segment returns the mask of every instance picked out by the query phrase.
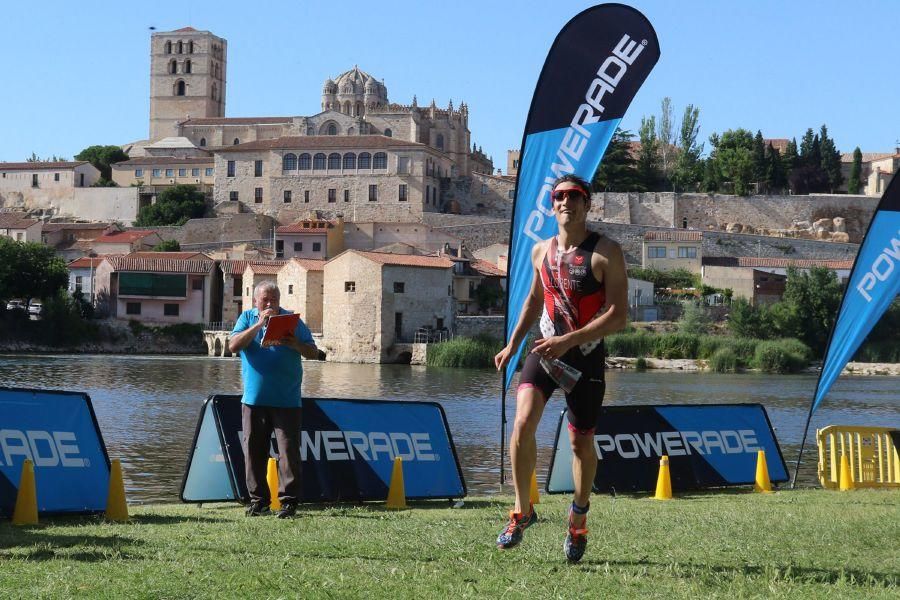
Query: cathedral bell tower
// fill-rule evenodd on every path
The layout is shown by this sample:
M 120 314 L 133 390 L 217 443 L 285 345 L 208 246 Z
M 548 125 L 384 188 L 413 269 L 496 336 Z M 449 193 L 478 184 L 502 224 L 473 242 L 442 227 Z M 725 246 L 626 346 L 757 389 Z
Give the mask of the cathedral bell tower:
M 150 140 L 155 141 L 163 138 L 178 135 L 176 124 L 189 118 L 225 117 L 225 103 L 227 50 L 227 41 L 208 32 L 186 27 L 170 32 L 156 32 L 151 35 L 150 114 Z

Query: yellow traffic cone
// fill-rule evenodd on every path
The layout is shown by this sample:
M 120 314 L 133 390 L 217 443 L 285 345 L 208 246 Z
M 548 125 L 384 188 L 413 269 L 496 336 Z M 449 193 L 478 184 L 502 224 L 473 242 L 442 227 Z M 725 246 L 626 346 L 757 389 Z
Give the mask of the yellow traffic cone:
M 267 465 L 267 482 L 270 493 L 270 508 L 274 511 L 280 510 L 282 506 L 279 497 L 279 484 L 277 464 L 276 458 L 269 457 Z
M 13 525 L 34 525 L 38 524 L 38 515 L 34 466 L 31 459 L 26 459 L 23 464 L 12 521 Z
M 111 462 L 108 490 L 107 505 L 105 513 L 106 519 L 116 522 L 127 522 L 129 518 L 123 478 L 120 460 L 116 459 Z
M 394 459 L 392 474 L 386 503 L 386 507 L 392 509 L 402 509 L 407 507 L 406 502 L 404 481 L 403 479 L 402 460 L 399 456 Z
M 660 466 L 654 499 L 661 500 L 668 500 L 673 499 L 669 464 L 669 457 L 664 455 L 660 460 Z
M 530 485 L 530 501 L 531 505 L 540 503 L 540 498 L 538 485 L 537 481 L 536 470 L 532 473 Z
M 767 493 L 772 493 L 772 489 L 764 450 L 758 450 L 755 481 L 754 489 L 756 492 Z
M 855 487 L 848 457 L 842 453 L 840 462 L 839 483 L 839 491 L 846 491 L 853 490 Z

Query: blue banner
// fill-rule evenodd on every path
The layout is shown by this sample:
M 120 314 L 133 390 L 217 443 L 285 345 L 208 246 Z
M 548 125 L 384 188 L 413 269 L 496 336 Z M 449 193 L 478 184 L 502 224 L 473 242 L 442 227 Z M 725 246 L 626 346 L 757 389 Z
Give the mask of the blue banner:
M 302 465 L 302 500 L 307 502 L 336 501 L 383 500 L 387 496 L 395 456 L 402 459 L 406 497 L 410 499 L 441 499 L 460 498 L 466 495 L 465 483 L 442 407 L 437 403 L 419 402 L 304 398 L 303 403 L 300 450 Z M 247 499 L 242 443 L 240 395 L 216 395 L 207 401 L 202 411 L 181 494 L 184 502 L 207 502 L 217 500 Z M 215 422 L 216 436 L 211 435 L 211 422 Z
M 764 407 L 758 404 L 726 404 L 722 405 L 671 405 L 602 407 L 594 437 L 594 444 L 599 463 L 594 483 L 594 491 L 654 491 L 662 455 L 668 455 L 673 488 L 679 490 L 754 484 L 758 451 L 765 450 L 771 482 L 785 482 L 788 478 L 786 466 Z M 547 492 L 571 492 L 574 488 L 571 468 L 572 454 L 563 412 L 560 418 L 554 451 L 546 486 Z
M 657 37 L 649 21 L 638 11 L 620 4 L 603 4 L 585 10 L 568 22 L 554 40 L 538 80 L 524 131 L 510 234 L 506 327 L 506 341 L 510 339 L 531 286 L 533 271 L 530 255 L 535 244 L 556 234 L 557 224 L 551 210 L 550 194 L 554 180 L 563 175 L 573 173 L 587 180 L 591 180 L 614 133 L 632 99 L 658 60 L 660 53 Z M 503 386 L 505 391 L 511 380 L 522 349 L 521 344 L 510 360 Z
M 106 507 L 109 479 L 109 461 L 89 396 L 83 393 L 43 390 L 0 388 L 0 512 L 10 517 L 14 510 L 17 492 L 25 459 L 31 459 L 34 464 L 36 492 L 39 513 L 83 513 L 104 511 Z
M 900 291 L 900 177 L 894 176 L 873 216 L 856 258 L 826 352 L 810 413 L 815 411 L 844 367 Z

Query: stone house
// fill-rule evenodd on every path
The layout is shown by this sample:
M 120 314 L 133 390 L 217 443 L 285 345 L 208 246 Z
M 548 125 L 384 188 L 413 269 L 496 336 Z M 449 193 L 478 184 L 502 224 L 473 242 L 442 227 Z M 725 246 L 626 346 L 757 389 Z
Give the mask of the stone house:
M 148 251 L 164 241 L 155 230 L 129 230 L 127 231 L 116 231 L 104 234 L 95 238 L 92 245 L 94 253 L 99 255 L 114 254 L 128 254 L 134 252 Z
M 417 331 L 452 329 L 454 316 L 452 289 L 453 279 L 453 263 L 445 257 L 405 255 L 348 250 L 324 264 L 323 332 L 330 358 L 339 362 L 359 362 L 374 363 L 395 361 L 404 353 L 409 354 Z
M 667 230 L 645 231 L 642 248 L 642 267 L 656 269 L 662 271 L 672 271 L 678 269 L 685 269 L 693 273 L 700 273 L 701 269 L 702 249 L 702 233 L 698 231 L 672 229 Z
M 287 261 L 281 260 L 275 260 L 271 261 L 247 261 L 245 268 L 242 275 L 242 285 L 243 291 L 241 311 L 253 308 L 253 294 L 255 286 L 261 282 L 267 280 L 277 284 L 277 277 L 280 270 L 285 265 Z
M 44 162 L 0 163 L 0 208 L 24 208 L 29 210 L 48 209 L 60 205 L 61 201 L 72 197 L 74 188 L 91 187 L 100 177 L 100 171 L 86 161 L 66 161 L 64 162 Z
M 343 227 L 344 231 L 343 239 L 346 248 L 367 251 L 371 251 L 395 244 L 405 244 L 432 253 L 439 252 L 447 247 L 458 248 L 462 242 L 459 238 L 441 229 L 418 222 L 403 223 L 399 222 L 368 221 L 364 222 L 345 222 Z
M 218 270 L 222 278 L 221 290 L 222 300 L 222 311 L 221 320 L 227 323 L 236 321 L 242 311 L 253 307 L 250 298 L 252 294 L 252 286 L 246 295 L 244 291 L 243 278 L 248 265 L 267 266 L 274 267 L 279 268 L 285 264 L 284 260 L 272 261 L 259 259 L 255 260 L 249 259 L 223 259 L 218 261 Z M 275 282 L 274 277 L 269 278 Z
M 112 180 L 121 187 L 137 186 L 142 188 L 141 193 L 142 207 L 146 196 L 155 194 L 162 190 L 175 185 L 193 185 L 206 194 L 211 195 L 215 180 L 214 173 L 214 160 L 211 156 L 182 158 L 176 157 L 145 156 L 127 160 L 112 165 Z
M 863 185 L 861 193 L 870 196 L 882 196 L 894 176 L 900 169 L 900 147 L 896 147 L 893 152 L 878 153 L 870 152 L 862 153 L 860 178 Z M 848 188 L 848 183 L 853 162 L 853 153 L 843 153 L 841 159 L 842 174 L 844 179 L 841 189 L 846 192 Z
M 202 253 L 182 252 L 136 252 L 125 255 L 104 256 L 97 266 L 94 275 L 98 303 L 107 307 L 113 318 L 161 324 L 188 323 L 207 323 L 213 314 L 221 314 L 220 300 L 213 294 L 214 261 Z
M 732 289 L 734 298 L 743 297 L 753 305 L 779 302 L 785 290 L 788 268 L 792 267 L 803 270 L 807 270 L 813 267 L 825 267 L 835 271 L 840 281 L 846 282 L 853 264 L 853 260 L 828 260 L 739 257 L 704 257 L 701 274 L 703 284 L 722 289 Z
M 277 284 L 281 293 L 280 303 L 282 307 L 300 315 L 303 320 L 313 333 L 321 333 L 323 329 L 324 260 L 293 258 L 282 266 L 277 275 Z
M 335 221 L 312 219 L 301 220 L 293 224 L 277 227 L 275 231 L 275 248 L 276 258 L 286 258 L 328 259 L 341 253 L 344 249 L 343 237 L 344 233 L 343 220 L 339 218 Z
M 104 257 L 81 257 L 68 263 L 67 266 L 69 273 L 69 282 L 67 290 L 71 294 L 81 291 L 85 300 L 87 300 L 93 303 L 95 299 L 95 274 Z
M 41 242 L 43 222 L 39 220 L 27 217 L 24 213 L 16 212 L 9 212 L 7 213 L 0 213 L 0 236 L 7 237 L 15 241 L 26 242 Z

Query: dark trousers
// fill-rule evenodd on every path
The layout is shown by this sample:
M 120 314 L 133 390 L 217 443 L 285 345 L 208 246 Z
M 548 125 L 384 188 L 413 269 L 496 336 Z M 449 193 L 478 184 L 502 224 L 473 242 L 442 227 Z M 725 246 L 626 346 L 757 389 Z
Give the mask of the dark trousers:
M 301 411 L 299 407 L 294 408 L 242 405 L 242 428 L 244 435 L 244 447 L 246 483 L 251 502 L 257 502 L 267 506 L 271 503 L 270 493 L 266 478 L 268 460 L 270 453 L 272 432 L 275 433 L 279 456 L 278 460 L 279 500 L 283 503 L 298 503 L 301 491 L 300 430 L 301 424 Z

